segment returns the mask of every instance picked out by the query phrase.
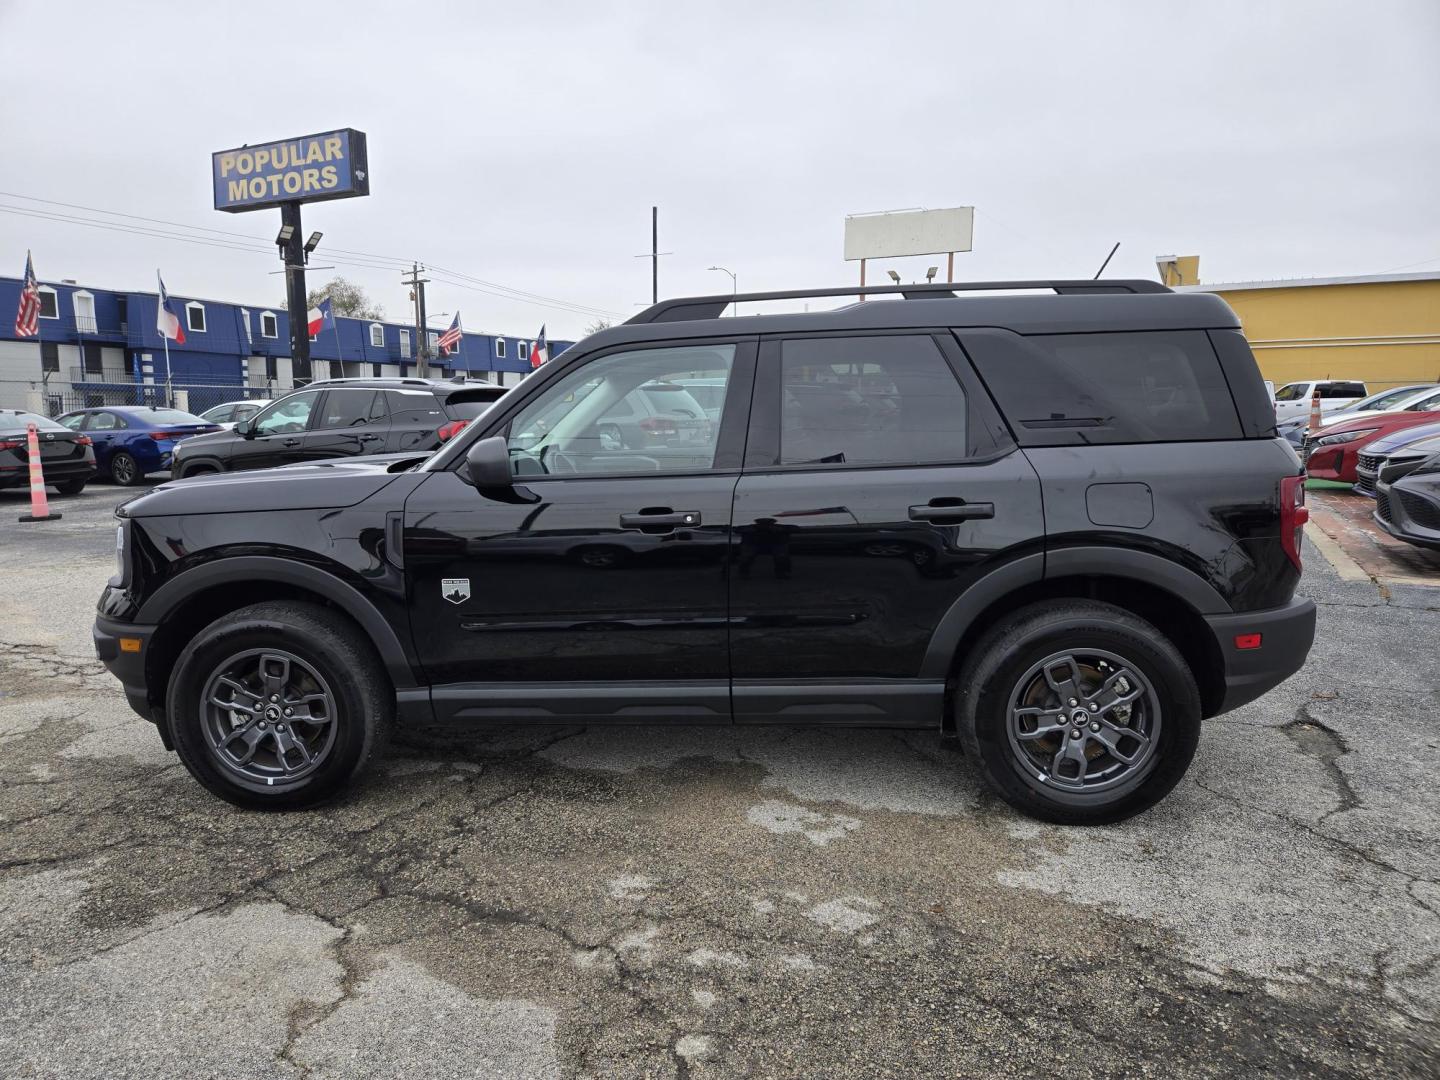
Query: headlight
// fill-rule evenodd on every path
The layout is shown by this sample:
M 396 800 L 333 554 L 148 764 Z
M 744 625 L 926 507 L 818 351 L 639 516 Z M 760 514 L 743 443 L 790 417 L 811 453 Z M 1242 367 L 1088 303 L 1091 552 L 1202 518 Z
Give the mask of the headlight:
M 1315 446 L 1325 446 L 1349 443 L 1373 434 L 1380 429 L 1364 429 L 1324 436 L 1315 441 Z
M 128 517 L 119 520 L 116 527 L 115 550 L 117 568 L 115 576 L 111 578 L 110 585 L 117 587 L 123 587 L 128 583 L 129 553 L 128 549 L 129 545 L 128 537 L 130 522 Z
M 1432 473 L 1440 473 L 1440 452 L 1424 461 L 1409 474 L 1414 475 Z

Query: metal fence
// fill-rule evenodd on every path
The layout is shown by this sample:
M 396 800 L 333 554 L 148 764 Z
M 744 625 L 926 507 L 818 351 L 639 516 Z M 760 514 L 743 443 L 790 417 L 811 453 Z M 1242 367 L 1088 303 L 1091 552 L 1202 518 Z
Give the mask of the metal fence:
M 172 382 L 168 387 L 163 382 L 139 382 L 117 378 L 113 380 L 93 375 L 81 380 L 67 379 L 55 372 L 49 379 L 21 380 L 0 380 L 0 408 L 29 410 L 53 417 L 76 409 L 109 406 L 142 406 L 171 407 L 197 414 L 226 402 L 242 400 L 268 400 L 288 392 L 292 388 L 274 383 L 261 384 Z

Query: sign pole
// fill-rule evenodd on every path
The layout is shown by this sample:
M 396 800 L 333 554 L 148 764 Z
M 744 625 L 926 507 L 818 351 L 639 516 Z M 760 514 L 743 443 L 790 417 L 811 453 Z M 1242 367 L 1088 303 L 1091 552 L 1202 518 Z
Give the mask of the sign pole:
M 290 329 L 292 368 L 292 383 L 297 386 L 312 381 L 312 370 L 310 358 L 304 258 L 304 236 L 302 231 L 300 202 L 288 201 L 281 205 L 282 225 L 291 227 L 289 238 L 283 246 L 287 291 L 287 305 Z

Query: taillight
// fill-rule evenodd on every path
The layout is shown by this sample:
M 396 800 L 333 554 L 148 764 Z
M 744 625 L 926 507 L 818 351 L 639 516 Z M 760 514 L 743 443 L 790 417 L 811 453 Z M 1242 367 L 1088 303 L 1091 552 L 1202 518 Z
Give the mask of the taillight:
M 23 449 L 25 445 L 24 441 L 16 440 L 5 440 L 0 442 L 0 451 Z
M 88 446 L 93 444 L 93 440 L 87 435 L 79 435 L 74 441 L 79 445 Z
M 468 423 L 466 420 L 457 420 L 446 423 L 437 430 L 437 435 L 442 442 L 447 441 L 464 430 Z
M 1305 503 L 1304 476 L 1283 477 L 1280 482 L 1281 542 L 1287 556 L 1297 568 L 1301 569 L 1301 539 L 1304 525 L 1309 521 L 1309 513 Z
M 674 436 L 678 434 L 678 428 L 674 420 L 656 416 L 643 418 L 639 423 L 639 427 L 648 434 L 659 436 Z
M 157 442 L 173 439 L 177 437 L 177 433 L 166 431 L 152 431 L 147 433 L 148 437 Z

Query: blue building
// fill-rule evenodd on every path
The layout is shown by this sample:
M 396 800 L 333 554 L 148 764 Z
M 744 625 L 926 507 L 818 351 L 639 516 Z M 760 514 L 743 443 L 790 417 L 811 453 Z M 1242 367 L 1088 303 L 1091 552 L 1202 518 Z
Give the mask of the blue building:
M 156 329 L 157 293 L 82 286 L 75 281 L 41 282 L 39 336 L 18 339 L 13 325 L 23 281 L 0 276 L 0 407 L 41 409 L 52 414 L 84 405 L 149 400 L 166 381 L 166 348 Z M 274 396 L 293 388 L 288 316 L 282 305 L 248 305 L 190 297 L 170 291 L 171 308 L 181 319 L 186 342 L 168 344 L 169 379 L 179 392 L 176 403 L 195 412 L 233 398 Z M 335 325 L 311 339 L 312 378 L 415 375 L 414 325 L 391 321 L 336 317 Z M 528 338 L 466 331 L 456 352 L 440 359 L 435 343 L 441 331 L 431 329 L 429 371 L 434 378 L 461 374 L 512 386 L 531 370 Z M 574 343 L 551 342 L 552 356 Z

